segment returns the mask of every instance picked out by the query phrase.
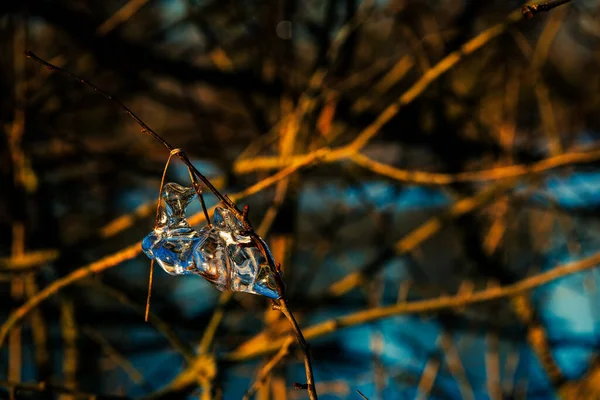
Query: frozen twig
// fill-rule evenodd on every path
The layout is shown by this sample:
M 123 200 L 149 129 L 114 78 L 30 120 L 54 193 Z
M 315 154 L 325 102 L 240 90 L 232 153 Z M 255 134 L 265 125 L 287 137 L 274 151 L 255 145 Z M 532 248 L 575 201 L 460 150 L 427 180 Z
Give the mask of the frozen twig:
M 91 82 L 81 78 L 71 72 L 52 64 L 40 58 L 30 51 L 25 51 L 26 56 L 45 66 L 49 69 L 70 77 L 91 88 L 102 96 L 118 105 L 121 110 L 127 114 L 142 128 L 142 132 L 148 134 L 170 151 L 169 161 L 172 156 L 177 156 L 188 168 L 195 189 L 202 203 L 204 216 L 208 223 L 208 212 L 204 204 L 198 180 L 208 188 L 221 203 L 225 207 L 240 221 L 247 235 L 251 238 L 253 243 L 263 254 L 276 277 L 280 299 L 278 303 L 280 309 L 290 323 L 304 354 L 304 361 L 307 378 L 307 389 L 311 400 L 317 400 L 310 358 L 309 347 L 292 313 L 287 306 L 284 294 L 284 286 L 280 271 L 280 266 L 275 264 L 264 242 L 253 229 L 248 217 L 249 207 L 245 206 L 241 212 L 234 201 L 228 196 L 223 194 L 217 189 L 212 184 L 192 163 L 184 151 L 171 145 L 161 136 L 153 130 L 126 106 L 121 101 L 105 92 Z M 0 347 L 3 340 L 3 330 L 9 325 L 5 323 L 0 329 Z M 163 182 L 165 173 L 163 171 Z

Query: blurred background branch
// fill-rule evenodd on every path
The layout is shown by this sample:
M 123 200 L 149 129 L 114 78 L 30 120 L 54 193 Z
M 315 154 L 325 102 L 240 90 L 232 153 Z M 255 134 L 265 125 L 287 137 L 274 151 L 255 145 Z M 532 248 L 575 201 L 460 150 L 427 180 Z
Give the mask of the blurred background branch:
M 0 394 L 15 398 L 143 398 L 307 398 L 307 391 L 295 391 L 293 382 L 305 382 L 301 351 L 290 340 L 290 326 L 262 297 L 218 292 L 201 278 L 173 277 L 157 271 L 149 325 L 142 321 L 149 262 L 141 253 L 140 241 L 152 228 L 161 173 L 168 154 L 109 102 L 79 85 L 24 59 L 26 49 L 89 80 L 120 99 L 173 146 L 184 149 L 196 167 L 235 202 L 250 205 L 252 222 L 283 266 L 289 302 L 310 344 L 317 389 L 322 398 L 598 398 L 598 301 L 599 191 L 600 5 L 590 0 L 536 2 L 459 0 L 450 2 L 325 0 L 298 2 L 184 0 L 36 1 L 0 3 L 0 126 L 2 130 L 0 212 Z M 175 163 L 167 179 L 190 185 L 184 165 Z M 197 205 L 189 221 L 197 228 L 205 224 L 205 216 Z M 218 200 L 207 197 L 210 214 Z

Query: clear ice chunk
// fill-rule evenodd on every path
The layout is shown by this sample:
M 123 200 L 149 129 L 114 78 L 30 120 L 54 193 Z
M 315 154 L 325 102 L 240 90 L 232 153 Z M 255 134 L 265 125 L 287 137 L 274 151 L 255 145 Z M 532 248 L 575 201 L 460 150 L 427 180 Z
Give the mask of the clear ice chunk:
M 243 234 L 243 224 L 228 210 L 217 207 L 214 214 L 213 223 L 225 245 L 230 271 L 230 290 L 252 293 L 275 299 L 279 298 L 274 272 L 258 246 L 253 245 L 251 237 Z M 261 244 L 272 261 L 273 258 L 267 245 L 261 240 Z
M 202 241 L 195 247 L 193 255 L 193 259 L 195 267 L 195 272 L 203 277 L 208 281 L 216 286 L 219 290 L 223 291 L 229 289 L 229 265 L 223 244 L 218 232 L 214 227 L 206 227 L 201 231 Z
M 142 249 L 149 258 L 153 259 L 168 273 L 172 275 L 190 274 L 194 273 L 193 251 L 201 240 L 201 234 L 191 228 L 185 217 L 185 209 L 196 196 L 194 188 L 186 188 L 174 183 L 167 183 L 164 188 L 163 197 L 167 208 L 161 207 L 159 213 L 159 222 L 153 231 L 142 240 Z
M 243 224 L 228 210 L 218 206 L 215 210 L 213 224 L 198 231 L 191 228 L 185 216 L 186 208 L 196 196 L 194 189 L 183 187 L 175 183 L 167 183 L 164 188 L 163 195 L 166 207 L 160 209 L 158 223 L 154 230 L 143 239 L 142 246 L 144 253 L 151 259 L 155 259 L 164 271 L 172 275 L 198 274 L 221 290 L 230 290 L 255 294 L 275 299 L 279 298 L 275 276 L 268 259 L 272 262 L 273 258 L 267 245 L 262 239 L 245 234 Z M 266 255 L 261 252 L 261 246 Z

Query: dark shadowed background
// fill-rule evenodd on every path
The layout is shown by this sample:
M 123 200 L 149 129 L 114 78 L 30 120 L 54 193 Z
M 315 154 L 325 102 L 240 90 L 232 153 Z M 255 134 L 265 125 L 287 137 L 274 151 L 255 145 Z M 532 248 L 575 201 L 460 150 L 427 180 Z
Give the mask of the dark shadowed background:
M 26 0 L 0 2 L 0 340 L 0 398 L 87 398 L 91 396 L 240 399 L 289 333 L 289 325 L 264 297 L 240 293 L 228 297 L 198 276 L 171 276 L 155 268 L 150 322 L 143 322 L 150 260 L 141 252 L 139 241 L 153 229 L 156 198 L 168 151 L 144 132 L 116 105 L 80 83 L 24 57 L 25 50 L 73 72 L 120 99 L 173 146 L 184 149 L 201 172 L 241 207 L 250 204 L 250 219 L 283 267 L 289 302 L 310 344 L 317 390 L 321 399 L 362 399 L 357 390 L 370 399 L 600 399 L 600 320 L 597 266 L 600 262 L 600 2 L 593 0 L 575 0 L 525 20 L 520 10 L 523 1 L 489 0 L 337 0 L 277 1 L 243 0 Z M 301 399 L 309 396 L 292 385 L 305 382 L 301 351 L 294 346 L 259 386 L 255 399 Z M 186 168 L 176 159 L 168 170 L 167 180 L 190 186 Z M 205 224 L 198 201 L 188 210 L 195 228 Z M 208 207 L 218 202 L 209 192 Z

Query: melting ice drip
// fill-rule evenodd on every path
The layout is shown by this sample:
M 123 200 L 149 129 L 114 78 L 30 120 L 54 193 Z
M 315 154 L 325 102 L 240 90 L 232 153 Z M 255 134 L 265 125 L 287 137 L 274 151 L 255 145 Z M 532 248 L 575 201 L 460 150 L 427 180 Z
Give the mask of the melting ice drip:
M 272 269 L 259 248 L 254 245 L 250 236 L 244 235 L 243 225 L 229 210 L 219 207 L 215 209 L 212 226 L 208 226 L 198 231 L 191 228 L 185 216 L 186 208 L 196 196 L 194 189 L 183 187 L 175 183 L 166 183 L 162 194 L 167 208 L 160 207 L 158 225 L 142 242 L 142 250 L 151 259 L 155 259 L 164 271 L 172 275 L 184 275 L 191 274 L 200 275 L 213 284 L 221 291 L 230 290 L 256 294 L 275 299 L 279 296 Z M 268 246 L 259 238 L 268 255 L 272 259 Z

